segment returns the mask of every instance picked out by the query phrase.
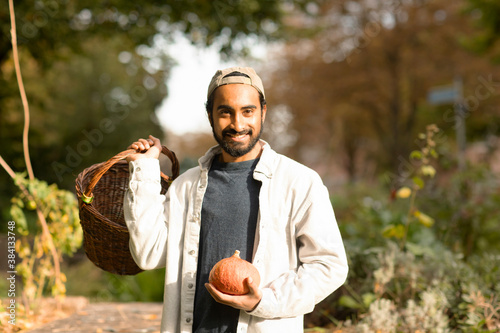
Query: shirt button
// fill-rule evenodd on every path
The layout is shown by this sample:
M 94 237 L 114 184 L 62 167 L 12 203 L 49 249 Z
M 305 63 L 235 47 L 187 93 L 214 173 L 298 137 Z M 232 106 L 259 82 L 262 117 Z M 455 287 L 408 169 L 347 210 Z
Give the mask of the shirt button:
M 199 213 L 194 213 L 193 216 L 193 220 L 196 222 L 198 222 L 200 218 Z
M 192 249 L 190 252 L 189 250 L 189 255 L 194 255 L 195 253 L 194 249 L 193 251 Z
M 190 323 L 191 322 L 191 318 L 186 318 L 186 323 Z
M 189 283 L 188 286 L 189 289 L 191 289 L 195 286 L 191 283 Z

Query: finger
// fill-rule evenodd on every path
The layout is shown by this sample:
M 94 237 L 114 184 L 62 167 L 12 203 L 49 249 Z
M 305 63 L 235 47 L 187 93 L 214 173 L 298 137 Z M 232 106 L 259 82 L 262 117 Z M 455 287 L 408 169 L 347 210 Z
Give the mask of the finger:
M 221 297 L 223 294 L 210 284 L 209 283 L 205 283 L 205 286 L 208 291 L 217 302 L 219 302 L 221 301 Z
M 161 143 L 159 139 L 151 135 L 149 135 L 149 141 L 152 143 L 150 144 L 158 147 L 161 147 Z
M 130 149 L 134 149 L 139 152 L 143 150 L 144 150 L 144 148 L 142 144 L 143 143 L 137 142 L 135 142 L 129 146 Z
M 205 286 L 206 288 L 212 295 L 217 296 L 219 292 L 214 286 L 209 283 L 205 283 Z
M 141 150 L 146 150 L 150 148 L 150 144 L 148 140 L 144 139 L 140 138 L 142 139 L 139 139 L 140 146 Z

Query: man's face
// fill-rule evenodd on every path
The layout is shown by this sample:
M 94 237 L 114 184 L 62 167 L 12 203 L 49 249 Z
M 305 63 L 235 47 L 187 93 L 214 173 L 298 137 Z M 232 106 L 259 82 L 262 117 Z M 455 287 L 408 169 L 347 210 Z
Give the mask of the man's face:
M 259 94 L 257 90 L 251 86 L 243 84 L 229 84 L 218 87 L 214 93 L 214 102 L 211 123 L 215 139 L 219 143 L 223 150 L 223 160 L 226 162 L 238 162 L 253 159 L 258 157 L 261 149 L 259 141 L 263 127 L 266 111 L 266 106 L 261 111 Z

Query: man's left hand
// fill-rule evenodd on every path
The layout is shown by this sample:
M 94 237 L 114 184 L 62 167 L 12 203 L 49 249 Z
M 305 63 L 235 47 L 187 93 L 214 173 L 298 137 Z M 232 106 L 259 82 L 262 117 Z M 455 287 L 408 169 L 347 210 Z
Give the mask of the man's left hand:
M 254 282 L 252 278 L 248 278 L 243 282 L 246 283 L 249 289 L 249 293 L 242 295 L 231 295 L 223 293 L 216 289 L 212 284 L 206 283 L 205 286 L 215 300 L 219 303 L 223 304 L 228 305 L 234 308 L 244 310 L 249 312 L 255 309 L 259 303 L 262 297 L 262 292 Z

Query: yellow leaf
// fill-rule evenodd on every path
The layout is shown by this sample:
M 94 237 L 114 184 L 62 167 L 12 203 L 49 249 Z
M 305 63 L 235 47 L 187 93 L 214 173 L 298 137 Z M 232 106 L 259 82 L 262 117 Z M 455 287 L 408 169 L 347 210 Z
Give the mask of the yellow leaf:
M 382 235 L 387 238 L 392 238 L 392 237 L 396 238 L 401 239 L 403 238 L 405 233 L 405 229 L 403 225 L 400 224 L 394 225 L 391 224 L 384 228 L 383 232 L 382 230 Z
M 36 209 L 37 206 L 35 201 L 32 200 L 28 201 L 27 206 L 27 207 L 29 210 L 33 210 Z
M 434 224 L 435 220 L 431 217 L 417 210 L 415 210 L 413 214 L 418 220 L 421 224 L 427 227 L 431 227 Z
M 412 191 L 410 188 L 405 186 L 405 187 L 400 188 L 396 193 L 396 196 L 400 198 L 407 198 L 411 195 Z
M 436 172 L 435 168 L 433 166 L 429 165 L 425 165 L 421 167 L 421 171 L 423 175 L 431 177 L 431 178 L 435 176 Z

